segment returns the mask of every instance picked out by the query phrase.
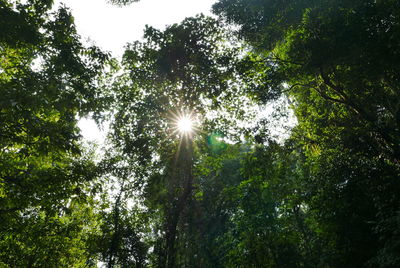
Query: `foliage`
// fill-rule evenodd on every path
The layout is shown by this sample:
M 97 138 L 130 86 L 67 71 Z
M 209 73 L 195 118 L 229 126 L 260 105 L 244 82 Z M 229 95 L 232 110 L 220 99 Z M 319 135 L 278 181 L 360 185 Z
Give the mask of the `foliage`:
M 68 267 L 72 264 L 83 267 L 88 257 L 85 247 L 86 236 L 91 233 L 85 230 L 95 221 L 88 206 L 92 199 L 88 195 L 88 182 L 96 177 L 97 169 L 91 159 L 90 153 L 84 153 L 79 141 L 80 137 L 77 125 L 77 118 L 102 109 L 102 94 L 95 79 L 100 77 L 108 57 L 95 47 L 86 48 L 80 42 L 73 23 L 73 19 L 67 8 L 61 7 L 56 11 L 50 12 L 52 1 L 28 1 L 24 4 L 18 2 L 0 1 L 0 21 L 3 26 L 0 36 L 0 176 L 0 206 L 1 234 L 0 245 L 2 253 L 0 259 L 2 263 L 10 266 L 45 267 L 57 266 Z
M 137 2 L 140 0 L 108 0 L 109 3 L 114 4 L 119 6 L 123 6 L 131 4 L 135 2 Z
M 400 264 L 399 224 L 400 220 L 400 165 L 399 24 L 400 1 L 346 0 L 299 1 L 257 0 L 220 0 L 213 6 L 222 21 L 200 15 L 169 26 L 164 31 L 146 26 L 143 40 L 128 44 L 121 64 L 96 48 L 82 45 L 69 10 L 63 6 L 51 13 L 52 1 L 0 1 L 0 127 L 0 267 L 94 267 L 99 261 L 110 267 L 396 267 Z M 90 115 L 99 121 L 106 119 L 105 111 L 111 119 L 110 133 L 101 159 L 81 144 L 77 118 Z M 257 119 L 250 114 L 266 103 L 275 108 L 283 98 L 290 104 L 298 123 L 287 139 L 274 139 L 271 118 Z M 177 120 L 188 113 L 195 121 L 195 131 L 186 133 L 177 131 Z M 290 120 L 284 109 L 275 113 L 283 121 Z M 111 4 L 126 5 L 137 1 L 111 0 Z
M 398 155 L 399 149 L 398 115 L 399 47 L 394 44 L 399 43 L 399 1 L 285 1 L 257 1 L 221 0 L 214 7 L 215 12 L 222 15 L 227 21 L 237 23 L 239 28 L 238 33 L 253 45 L 257 57 L 254 64 L 262 62 L 274 71 L 275 83 L 286 83 L 286 87 L 275 87 L 276 94 L 286 94 L 290 96 L 299 123 L 292 137 L 305 151 L 312 172 L 307 180 L 311 189 L 309 202 L 310 211 L 315 214 L 328 243 L 335 246 L 334 256 L 324 261 L 325 265 L 336 267 L 361 267 L 366 266 L 393 267 L 398 266 L 398 255 L 395 251 L 398 228 L 396 224 L 400 201 L 394 192 L 399 186 L 397 179 L 399 175 Z
M 164 235 L 155 234 L 154 247 L 157 256 L 154 261 L 173 268 L 176 261 L 181 262 L 188 256 L 178 256 L 175 247 L 179 243 L 181 226 L 186 224 L 184 218 L 190 209 L 190 203 L 193 197 L 193 185 L 196 179 L 192 173 L 192 166 L 197 162 L 196 133 L 186 135 L 178 133 L 175 124 L 179 117 L 187 113 L 201 122 L 196 132 L 207 131 L 207 127 L 211 124 L 219 126 L 221 132 L 229 132 L 229 124 L 214 118 L 208 119 L 208 113 L 213 109 L 229 110 L 240 105 L 235 99 L 241 91 L 234 66 L 235 56 L 239 51 L 234 47 L 228 47 L 224 41 L 227 37 L 216 20 L 202 16 L 185 19 L 182 23 L 170 26 L 163 32 L 150 27 L 145 29 L 145 42 L 136 42 L 128 46 L 124 56 L 123 66 L 127 72 L 115 82 L 116 106 L 111 138 L 122 157 L 124 163 L 132 169 L 133 182 L 143 194 L 145 204 L 149 209 L 155 224 L 155 233 L 160 232 Z

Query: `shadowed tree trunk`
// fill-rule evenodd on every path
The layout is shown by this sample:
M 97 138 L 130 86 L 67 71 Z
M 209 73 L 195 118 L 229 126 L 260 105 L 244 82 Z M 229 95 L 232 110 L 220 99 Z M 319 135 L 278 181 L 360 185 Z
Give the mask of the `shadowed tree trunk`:
M 189 137 L 183 137 L 174 169 L 172 179 L 176 180 L 170 189 L 170 201 L 171 207 L 168 212 L 167 219 L 165 263 L 165 267 L 170 268 L 176 267 L 176 247 L 175 247 L 177 236 L 177 227 L 182 213 L 185 209 L 193 189 L 193 176 L 192 172 L 193 160 L 193 140 Z M 179 196 L 176 196 L 175 192 L 179 192 Z M 176 187 L 179 187 L 180 192 Z

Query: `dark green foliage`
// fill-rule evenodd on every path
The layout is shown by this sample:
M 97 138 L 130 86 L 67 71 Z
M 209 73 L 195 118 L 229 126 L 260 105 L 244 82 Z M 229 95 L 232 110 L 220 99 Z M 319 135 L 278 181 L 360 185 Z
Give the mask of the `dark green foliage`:
M 333 246 L 332 254 L 323 259 L 322 265 L 333 267 L 395 267 L 399 265 L 398 244 L 394 242 L 398 237 L 398 214 L 400 202 L 397 192 L 399 187 L 399 115 L 398 104 L 400 99 L 399 92 L 399 32 L 399 1 L 259 1 L 221 0 L 214 6 L 214 10 L 226 19 L 239 25 L 239 34 L 251 43 L 260 56 L 255 62 L 262 60 L 274 70 L 276 82 L 287 82 L 287 87 L 277 87 L 276 92 L 286 93 L 293 101 L 293 106 L 299 123 L 293 134 L 293 141 L 304 148 L 311 169 L 310 178 L 305 178 L 311 190 L 307 202 L 326 243 Z
M 77 125 L 77 116 L 101 110 L 100 92 L 95 81 L 102 73 L 103 66 L 108 57 L 95 47 L 85 48 L 80 42 L 68 9 L 61 7 L 53 13 L 48 12 L 53 1 L 29 1 L 25 4 L 0 1 L 1 24 L 0 43 L 0 219 L 0 263 L 12 267 L 58 267 L 84 266 L 88 256 L 84 249 L 86 236 L 91 232 L 87 230 L 94 220 L 88 206 L 92 199 L 88 195 L 88 182 L 95 178 L 97 171 L 89 155 L 85 156 L 79 142 L 80 137 Z
M 12 9 L 6 3 L 2 2 L 2 10 L 8 13 L 6 20 L 23 20 L 22 28 L 30 29 L 23 32 L 15 32 L 13 28 L 1 32 L 6 37 L 15 35 L 10 43 L 3 37 L 1 60 L 2 71 L 0 75 L 1 91 L 1 120 L 1 177 L 4 187 L 3 194 L 16 199 L 14 204 L 4 205 L 10 209 L 16 209 L 20 206 L 27 207 L 34 205 L 43 198 L 38 191 L 44 191 L 42 183 L 38 183 L 39 188 L 35 190 L 36 180 L 41 180 L 44 184 L 52 178 L 59 177 L 60 187 L 63 182 L 69 183 L 71 179 L 66 179 L 72 171 L 70 167 L 73 157 L 79 155 L 80 151 L 78 144 L 79 138 L 76 116 L 85 114 L 96 109 L 99 93 L 95 86 L 94 78 L 100 75 L 102 65 L 107 57 L 94 48 L 86 49 L 80 43 L 72 23 L 72 18 L 66 9 L 62 8 L 54 14 L 54 19 L 50 20 L 46 11 L 46 7 L 35 3 L 30 6 L 18 6 L 16 11 Z M 22 191 L 27 191 L 22 199 L 18 198 Z M 56 187 L 54 183 L 48 187 Z
M 95 251 L 100 252 L 102 260 L 107 263 L 108 267 L 120 266 L 121 267 L 144 267 L 148 249 L 142 240 L 139 231 L 143 231 L 143 219 L 137 219 L 138 215 L 135 211 L 126 209 L 126 204 L 122 203 L 120 194 L 116 199 L 115 203 L 112 209 L 111 213 L 105 213 L 102 220 L 100 236 L 96 238 L 96 246 Z
M 219 0 L 213 9 L 226 22 L 235 23 L 238 36 L 234 36 L 221 21 L 201 15 L 167 27 L 163 31 L 146 26 L 143 41 L 128 44 L 121 65 L 112 60 L 110 73 L 103 68 L 110 58 L 95 47 L 83 47 L 75 30 L 73 18 L 64 6 L 50 14 L 52 1 L 28 1 L 24 4 L 0 0 L 0 232 L 0 267 L 95 267 L 99 260 L 109 267 L 296 267 L 300 268 L 357 267 L 400 267 L 400 261 L 400 131 L 400 46 L 400 2 L 395 0 L 295 0 Z M 287 140 L 273 141 L 271 118 L 261 120 L 248 129 L 242 126 L 251 120 L 246 107 L 253 101 L 263 104 L 287 99 L 298 121 Z M 111 128 L 103 159 L 97 162 L 81 144 L 77 121 L 79 116 L 91 115 L 100 121 L 105 110 L 112 116 Z M 190 134 L 178 133 L 175 121 L 184 113 L 192 113 L 197 120 L 196 131 Z M 126 5 L 137 1 L 111 0 L 111 4 Z
M 126 71 L 115 83 L 116 93 L 116 111 L 111 138 L 126 164 L 131 167 L 134 185 L 143 192 L 144 201 L 154 222 L 154 255 L 153 265 L 173 267 L 191 260 L 187 252 L 180 252 L 179 243 L 187 243 L 185 230 L 192 216 L 191 212 L 194 184 L 197 178 L 193 176 L 192 169 L 197 161 L 197 134 L 185 135 L 177 132 L 176 123 L 179 116 L 185 113 L 192 113 L 204 124 L 198 126 L 197 132 L 207 131 L 207 126 L 216 122 L 207 122 L 204 118 L 211 109 L 227 109 L 235 105 L 235 94 L 243 90 L 236 85 L 231 87 L 230 82 L 238 81 L 234 66 L 238 49 L 227 47 L 225 41 L 226 35 L 216 20 L 201 16 L 185 19 L 182 23 L 170 26 L 163 32 L 150 27 L 145 29 L 145 41 L 130 44 L 125 52 L 123 64 Z M 223 121 L 218 123 L 222 131 L 227 131 L 228 124 Z

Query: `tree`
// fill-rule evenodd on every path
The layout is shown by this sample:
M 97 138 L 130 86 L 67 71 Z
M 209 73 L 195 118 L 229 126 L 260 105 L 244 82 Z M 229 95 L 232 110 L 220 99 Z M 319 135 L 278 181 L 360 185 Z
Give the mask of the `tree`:
M 92 213 L 87 206 L 91 199 L 88 195 L 89 182 L 97 176 L 97 170 L 93 162 L 80 144 L 80 137 L 77 125 L 78 116 L 83 116 L 91 112 L 96 113 L 101 110 L 102 93 L 95 80 L 101 75 L 108 56 L 95 47 L 86 48 L 80 42 L 73 23 L 73 19 L 66 7 L 60 7 L 56 12 L 49 12 L 53 1 L 27 1 L 24 5 L 18 1 L 0 1 L 0 22 L 3 27 L 0 36 L 0 141 L 0 207 L 1 233 L 0 245 L 1 251 L 0 262 L 7 265 L 32 267 L 57 265 L 68 267 L 73 263 L 84 266 L 87 258 L 84 242 L 87 234 L 83 228 L 92 225 Z M 53 243 L 59 243 L 60 247 L 54 247 L 52 251 L 44 252 Z
M 145 30 L 145 41 L 130 44 L 125 52 L 123 65 L 127 73 L 116 82 L 117 100 L 112 135 L 113 142 L 123 156 L 124 162 L 134 168 L 135 183 L 140 186 L 145 198 L 145 204 L 158 220 L 154 219 L 157 224 L 156 228 L 162 235 L 154 235 L 157 239 L 154 251 L 158 256 L 158 267 L 173 267 L 182 265 L 189 256 L 179 256 L 177 246 L 182 236 L 181 228 L 186 224 L 183 218 L 190 209 L 194 186 L 196 179 L 193 175 L 192 168 L 197 162 L 196 136 L 192 134 L 186 135 L 177 133 L 174 123 L 179 117 L 188 114 L 202 121 L 197 131 L 207 131 L 207 113 L 211 108 L 226 109 L 242 104 L 239 98 L 241 89 L 233 66 L 237 49 L 224 44 L 226 36 L 216 20 L 202 16 L 187 18 L 182 23 L 170 26 L 163 32 L 150 27 Z M 228 132 L 227 124 L 223 122 L 217 122 L 219 126 L 226 126 L 220 130 Z
M 219 2 L 214 8 L 216 12 L 222 15 L 229 21 L 238 23 L 241 27 L 239 32 L 257 48 L 264 50 L 264 62 L 271 64 L 279 64 L 279 72 L 284 72 L 285 76 L 281 79 L 292 87 L 292 92 L 307 92 L 314 91 L 322 98 L 343 108 L 362 123 L 367 124 L 364 128 L 376 136 L 376 146 L 396 162 L 398 146 L 396 141 L 398 118 L 396 107 L 398 98 L 396 84 L 398 80 L 397 49 L 393 44 L 398 37 L 397 30 L 399 26 L 396 20 L 399 8 L 397 1 L 326 1 L 316 4 L 311 1 L 296 1 L 287 5 L 277 1 L 253 1 L 228 0 Z
M 221 0 L 214 7 L 214 11 L 240 27 L 238 33 L 254 47 L 252 59 L 255 65 L 267 65 L 258 76 L 270 78 L 265 80 L 266 86 L 258 88 L 262 91 L 269 90 L 276 94 L 287 94 L 291 100 L 299 123 L 292 136 L 304 148 L 312 172 L 308 181 L 312 189 L 309 204 L 330 244 L 334 244 L 338 254 L 325 262 L 334 267 L 350 267 L 372 265 L 383 267 L 396 267 L 399 260 L 397 240 L 399 201 L 396 192 L 399 186 L 396 179 L 399 175 L 399 133 L 398 129 L 399 121 L 398 104 L 400 99 L 398 87 L 399 75 L 399 48 L 395 44 L 399 42 L 399 1 L 288 1 L 284 2 L 271 0 L 261 1 Z M 280 85 L 275 87 L 268 87 L 268 84 Z M 254 95 L 266 96 L 262 92 Z

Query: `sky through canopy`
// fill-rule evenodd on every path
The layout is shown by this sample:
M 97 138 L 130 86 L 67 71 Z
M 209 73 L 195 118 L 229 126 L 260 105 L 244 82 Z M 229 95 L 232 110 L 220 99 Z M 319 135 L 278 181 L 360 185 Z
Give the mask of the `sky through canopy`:
M 93 43 L 106 51 L 110 51 L 114 57 L 121 57 L 124 51 L 124 47 L 127 43 L 142 39 L 145 24 L 160 29 L 164 29 L 166 25 L 178 23 L 187 17 L 202 13 L 206 15 L 211 15 L 211 7 L 215 0 L 143 0 L 128 6 L 120 7 L 110 4 L 105 0 L 55 0 L 55 8 L 63 3 L 70 8 L 75 20 L 76 27 L 83 40 Z M 100 131 L 94 121 L 90 119 L 80 119 L 79 126 L 85 139 L 102 143 L 105 137 L 105 131 Z

